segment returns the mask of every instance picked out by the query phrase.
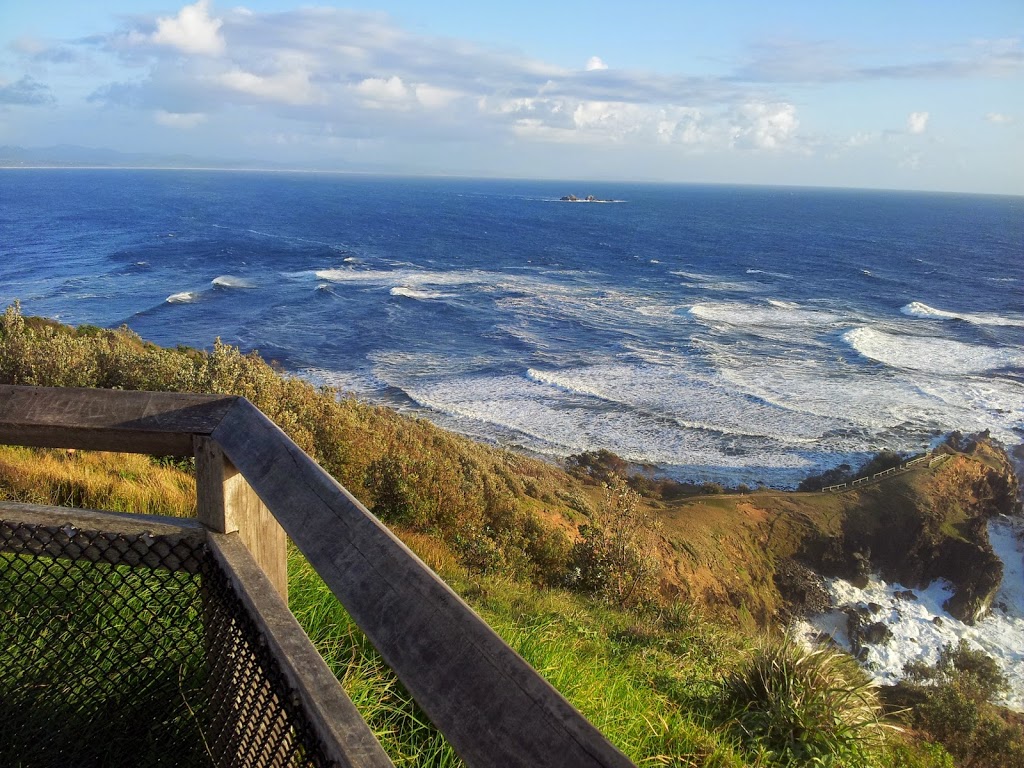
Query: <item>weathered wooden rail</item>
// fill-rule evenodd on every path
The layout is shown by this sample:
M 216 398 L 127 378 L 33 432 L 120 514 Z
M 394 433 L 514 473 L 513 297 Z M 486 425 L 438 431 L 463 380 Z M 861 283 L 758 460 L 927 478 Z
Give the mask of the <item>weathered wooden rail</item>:
M 295 623 L 280 597 L 287 597 L 286 534 L 293 541 L 463 760 L 470 766 L 564 768 L 633 765 L 630 761 L 515 652 L 393 534 L 245 398 L 144 392 L 0 386 L 0 444 L 196 457 L 198 518 L 241 586 L 271 583 L 274 589 L 242 589 L 263 621 L 270 643 L 281 655 L 339 765 L 376 766 L 390 764 L 380 749 L 366 748 L 366 728 L 337 684 L 324 680 L 325 664 L 311 661 L 309 640 L 295 640 Z M 247 567 L 236 542 L 240 542 L 260 568 Z M 182 525 L 165 518 L 150 525 Z M 145 518 L 124 525 L 147 524 Z

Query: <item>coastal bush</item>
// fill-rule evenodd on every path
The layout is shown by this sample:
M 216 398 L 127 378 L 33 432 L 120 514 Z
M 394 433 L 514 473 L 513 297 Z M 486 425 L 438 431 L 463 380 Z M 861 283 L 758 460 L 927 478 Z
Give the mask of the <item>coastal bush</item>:
M 872 475 L 900 465 L 906 460 L 906 456 L 898 452 L 886 449 L 877 453 L 870 459 L 860 466 L 854 474 L 855 477 L 862 477 Z
M 739 670 L 726 678 L 722 687 L 722 702 L 729 724 L 748 747 L 759 751 L 777 764 L 797 766 L 811 765 L 852 767 L 871 764 L 873 755 L 883 743 L 881 724 L 882 711 L 876 688 L 848 655 L 826 648 L 807 650 L 790 637 L 766 641 Z
M 836 467 L 825 471 L 816 475 L 810 475 L 799 483 L 798 487 L 798 491 L 808 492 L 819 491 L 823 488 L 848 482 L 854 478 L 851 465 L 844 463 Z
M 912 722 L 938 740 L 962 765 L 980 768 L 1021 768 L 1024 764 L 1024 730 L 1019 723 L 1006 719 L 992 703 L 993 699 L 1007 687 L 1007 681 L 995 660 L 980 650 L 973 649 L 962 638 L 956 645 L 945 644 L 935 665 L 917 661 L 905 665 L 906 676 L 894 695 L 902 703 L 912 705 Z
M 643 604 L 651 599 L 657 584 L 656 576 L 660 568 L 656 553 L 658 521 L 639 504 L 639 494 L 620 480 L 613 484 L 605 486 L 605 494 L 601 504 L 589 520 L 579 527 L 579 538 L 573 546 L 569 556 L 570 585 L 587 592 L 599 595 L 621 607 Z
M 181 347 L 169 350 L 146 342 L 127 328 L 105 330 L 90 326 L 74 328 L 46 319 L 24 317 L 16 301 L 0 317 L 0 383 L 47 386 L 69 386 L 213 393 L 245 396 L 346 487 L 358 491 L 362 501 L 384 520 L 444 538 L 472 564 L 480 565 L 483 553 L 524 575 L 548 580 L 552 567 L 561 577 L 566 565 L 554 561 L 569 550 L 551 523 L 537 515 L 534 499 L 526 494 L 527 476 L 535 497 L 547 499 L 553 516 L 572 514 L 557 502 L 560 493 L 579 500 L 572 506 L 586 513 L 590 508 L 585 496 L 557 469 L 536 460 L 493 449 L 444 431 L 423 420 L 403 417 L 391 410 L 362 403 L 332 388 L 317 388 L 307 382 L 280 374 L 254 352 L 246 354 L 217 338 L 209 352 Z

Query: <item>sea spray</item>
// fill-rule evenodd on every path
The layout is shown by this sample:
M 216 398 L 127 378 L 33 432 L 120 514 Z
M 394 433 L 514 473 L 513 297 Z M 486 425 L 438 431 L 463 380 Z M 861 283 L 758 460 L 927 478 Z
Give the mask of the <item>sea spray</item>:
M 910 589 L 898 583 L 886 583 L 875 575 L 862 590 L 843 579 L 826 579 L 835 610 L 797 622 L 794 630 L 808 644 L 827 638 L 849 651 L 853 649 L 847 630 L 847 611 L 863 611 L 870 622 L 883 622 L 892 634 L 886 641 L 864 644 L 863 667 L 880 683 L 891 685 L 902 679 L 904 664 L 915 659 L 934 664 L 942 647 L 965 638 L 972 648 L 980 649 L 996 660 L 1010 687 L 997 703 L 1024 713 L 1024 547 L 1020 538 L 1024 533 L 1024 519 L 1001 516 L 989 522 L 989 535 L 994 550 L 1004 564 L 1004 578 L 990 614 L 971 627 L 952 616 L 941 607 L 953 592 L 952 585 L 941 579 L 922 589 Z

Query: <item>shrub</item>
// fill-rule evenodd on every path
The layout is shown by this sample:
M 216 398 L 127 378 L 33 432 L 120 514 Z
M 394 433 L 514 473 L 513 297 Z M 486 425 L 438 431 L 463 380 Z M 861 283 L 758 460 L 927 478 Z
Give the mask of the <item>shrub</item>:
M 856 766 L 869 764 L 872 752 L 881 744 L 881 709 L 876 686 L 868 680 L 852 658 L 835 650 L 822 648 L 809 651 L 787 636 L 782 640 L 766 641 L 741 669 L 726 678 L 722 688 L 723 711 L 728 723 L 747 747 L 769 756 L 780 765 Z
M 844 463 L 835 468 L 827 470 L 819 475 L 811 475 L 799 483 L 798 488 L 799 491 L 817 491 L 829 486 L 845 483 L 853 479 L 852 468 L 849 464 Z
M 564 463 L 567 471 L 577 477 L 598 484 L 608 484 L 626 476 L 629 466 L 627 462 L 612 452 L 605 449 L 600 449 L 595 451 L 587 451 L 567 457 Z
M 579 527 L 580 538 L 574 545 L 570 554 L 570 586 L 599 595 L 621 607 L 645 603 L 653 594 L 659 569 L 657 554 L 657 535 L 658 523 L 651 513 L 641 507 L 639 495 L 620 480 L 617 484 L 606 486 L 604 499 L 589 521 Z
M 913 662 L 905 666 L 906 677 L 900 687 L 903 700 L 913 705 L 912 717 L 915 724 L 939 741 L 961 764 L 977 768 L 1019 768 L 1024 766 L 1024 730 L 1020 725 L 1005 720 L 990 701 L 1005 688 L 1008 682 L 995 661 L 982 651 L 973 649 L 962 638 L 957 645 L 945 644 L 935 665 Z

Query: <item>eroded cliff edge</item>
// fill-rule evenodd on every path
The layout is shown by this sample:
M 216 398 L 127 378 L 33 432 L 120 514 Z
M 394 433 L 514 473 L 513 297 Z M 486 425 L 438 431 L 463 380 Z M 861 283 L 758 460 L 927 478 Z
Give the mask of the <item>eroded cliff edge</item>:
M 877 571 L 885 580 L 920 588 L 941 577 L 952 583 L 955 592 L 946 607 L 951 614 L 971 624 L 986 614 L 1000 585 L 1003 569 L 989 542 L 987 522 L 998 514 L 1020 514 L 1020 486 L 1010 459 L 1002 448 L 983 435 L 966 439 L 956 436 L 938 450 L 942 460 L 836 493 L 787 493 L 770 491 L 688 500 L 662 510 L 671 565 L 665 587 L 686 599 L 723 607 L 742 622 L 765 626 L 787 621 L 792 615 L 823 610 L 828 604 L 816 575 L 844 578 L 856 582 Z

